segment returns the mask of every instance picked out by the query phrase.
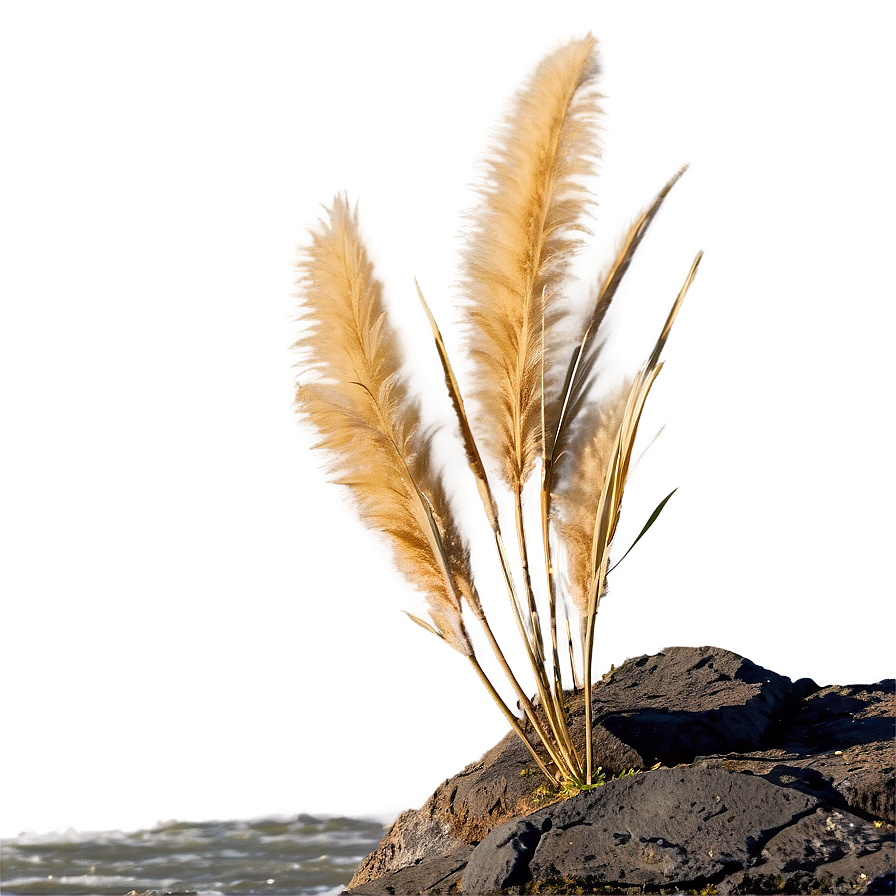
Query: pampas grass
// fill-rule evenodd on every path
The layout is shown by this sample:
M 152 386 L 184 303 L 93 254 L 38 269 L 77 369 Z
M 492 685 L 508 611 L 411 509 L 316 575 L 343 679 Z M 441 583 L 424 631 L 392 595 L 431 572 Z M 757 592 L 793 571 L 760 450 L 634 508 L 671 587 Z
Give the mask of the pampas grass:
M 595 87 L 599 69 L 596 40 L 590 35 L 563 45 L 544 59 L 520 90 L 487 158 L 476 209 L 470 215 L 462 261 L 463 333 L 473 381 L 466 401 L 437 323 L 418 285 L 418 297 L 431 329 L 462 444 L 491 531 L 510 606 L 540 705 L 536 709 L 494 634 L 477 591 L 467 543 L 453 511 L 443 473 L 434 462 L 430 431 L 425 429 L 383 295 L 360 235 L 357 211 L 338 195 L 312 233 L 298 265 L 302 335 L 296 344 L 302 370 L 296 394 L 297 411 L 317 433 L 316 447 L 326 454 L 330 478 L 350 490 L 362 521 L 385 535 L 399 569 L 424 598 L 429 616 L 407 615 L 466 659 L 553 786 L 591 787 L 596 775 L 592 753 L 590 692 L 595 620 L 610 568 L 610 554 L 643 406 L 662 365 L 660 355 L 701 257 L 696 258 L 652 352 L 640 370 L 615 392 L 596 401 L 597 360 L 605 340 L 605 316 L 646 232 L 683 170 L 676 173 L 623 235 L 609 267 L 595 287 L 591 309 L 578 336 L 570 332 L 570 265 L 582 244 L 593 200 L 586 187 L 597 170 L 600 97 Z M 524 729 L 483 670 L 466 626 L 471 620 L 479 626 L 529 725 Z M 585 689 L 585 749 L 571 738 L 560 643 L 568 650 L 573 690 Z M 510 492 L 519 565 L 515 574 L 505 543 L 494 480 Z M 537 536 L 525 528 L 524 489 L 539 470 L 541 529 Z M 540 599 L 530 575 L 529 545 L 538 538 L 547 579 Z M 649 529 L 670 496 L 665 497 L 639 534 Z
M 295 347 L 305 355 L 307 373 L 317 375 L 297 388 L 297 408 L 319 433 L 316 447 L 327 452 L 331 477 L 351 489 L 361 518 L 367 525 L 388 534 L 398 568 L 425 594 L 434 626 L 430 628 L 465 657 L 473 653 L 462 619 L 460 594 L 473 592 L 468 551 L 452 516 L 441 477 L 431 464 L 429 445 L 421 426 L 418 402 L 410 399 L 402 370 L 397 336 L 391 328 L 382 299 L 382 286 L 375 278 L 359 234 L 357 214 L 343 197 L 336 197 L 328 217 L 312 234 L 313 243 L 302 263 L 304 335 Z
M 631 389 L 631 382 L 622 384 L 616 392 L 589 410 L 574 448 L 561 455 L 556 467 L 557 491 L 551 494 L 551 516 L 565 553 L 565 591 L 582 621 L 587 617 L 588 598 L 594 573 L 592 545 L 598 508 L 611 464 L 616 439 Z
M 582 182 L 595 173 L 597 157 L 596 124 L 601 109 L 594 85 L 598 72 L 593 36 L 565 45 L 545 59 L 517 96 L 511 114 L 488 158 L 479 207 L 474 211 L 464 254 L 466 335 L 474 372 L 473 398 L 479 405 L 475 420 L 484 443 L 500 463 L 501 476 L 512 491 L 519 492 L 541 453 L 545 391 L 552 400 L 562 384 L 555 380 L 562 372 L 560 357 L 567 347 L 557 334 L 567 313 L 561 292 L 572 260 L 582 242 L 575 234 L 586 232 L 586 215 L 591 203 Z

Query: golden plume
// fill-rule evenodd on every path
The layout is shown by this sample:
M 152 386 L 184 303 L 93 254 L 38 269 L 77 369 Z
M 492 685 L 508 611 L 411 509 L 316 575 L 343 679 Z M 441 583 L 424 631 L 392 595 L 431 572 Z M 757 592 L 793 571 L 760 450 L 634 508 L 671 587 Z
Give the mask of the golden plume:
M 298 264 L 303 334 L 296 344 L 307 379 L 297 387 L 296 402 L 299 413 L 317 430 L 316 447 L 328 453 L 328 469 L 334 481 L 349 487 L 363 523 L 388 535 L 398 567 L 426 597 L 433 625 L 411 616 L 463 655 L 473 655 L 461 615 L 461 595 L 476 601 L 467 548 L 454 521 L 441 478 L 431 465 L 429 443 L 422 430 L 418 404 L 407 392 L 398 339 L 388 320 L 380 283 L 376 279 L 360 236 L 357 213 L 343 196 L 335 197 L 328 219 L 311 232 L 311 245 L 304 250 Z
M 364 522 L 387 535 L 400 570 L 426 595 L 430 618 L 409 617 L 468 658 L 476 673 L 551 785 L 584 789 L 594 786 L 591 690 L 595 619 L 610 567 L 609 558 L 642 410 L 662 364 L 660 354 L 701 259 L 698 253 L 646 363 L 620 392 L 596 401 L 594 386 L 607 311 L 642 239 L 683 169 L 677 173 L 627 230 L 594 295 L 593 307 L 576 344 L 566 338 L 564 301 L 569 270 L 591 202 L 587 184 L 596 171 L 599 97 L 594 85 L 598 70 L 595 39 L 590 34 L 549 54 L 520 91 L 487 160 L 479 206 L 466 237 L 463 264 L 465 338 L 472 363 L 475 412 L 471 421 L 440 330 L 418 286 L 418 296 L 429 323 L 458 425 L 460 439 L 492 532 L 512 611 L 541 702 L 537 711 L 511 668 L 485 614 L 471 575 L 469 551 L 454 520 L 442 477 L 432 464 L 430 440 L 422 429 L 418 403 L 409 394 L 398 343 L 359 233 L 357 214 L 340 195 L 315 229 L 299 263 L 304 331 L 298 343 L 306 370 L 297 392 L 297 409 L 317 429 L 317 447 L 327 452 L 331 477 L 349 488 Z M 558 624 L 565 621 L 574 686 L 579 680 L 570 620 L 555 574 L 558 551 L 565 561 L 566 589 L 578 613 L 585 712 L 585 763 L 570 731 L 558 645 Z M 541 464 L 541 531 L 549 610 L 544 623 L 530 574 L 522 488 L 539 460 Z M 480 666 L 464 626 L 462 602 L 472 610 L 542 749 L 537 748 Z M 478 441 L 490 450 L 513 497 L 522 586 L 507 557 L 498 510 Z M 629 550 L 653 524 L 672 494 L 659 503 Z M 548 668 L 545 628 L 549 631 L 552 669 Z
M 474 366 L 474 397 L 479 404 L 477 418 L 482 438 L 500 463 L 503 480 L 517 493 L 542 451 L 543 384 L 552 395 L 560 386 L 554 379 L 556 354 L 562 347 L 557 333 L 564 314 L 555 301 L 581 241 L 573 234 L 587 231 L 583 222 L 592 200 L 584 182 L 595 173 L 597 156 L 596 126 L 600 97 L 593 87 L 598 73 L 595 39 L 590 35 L 562 46 L 542 61 L 525 87 L 517 94 L 514 106 L 487 161 L 480 208 L 473 214 L 463 264 L 467 339 Z
M 615 443 L 632 385 L 629 381 L 598 405 L 589 406 L 582 416 L 575 452 L 562 455 L 557 465 L 556 478 L 564 486 L 552 496 L 551 511 L 564 551 L 564 582 L 566 590 L 582 621 L 586 618 L 593 573 L 592 551 L 598 507 L 612 460 Z

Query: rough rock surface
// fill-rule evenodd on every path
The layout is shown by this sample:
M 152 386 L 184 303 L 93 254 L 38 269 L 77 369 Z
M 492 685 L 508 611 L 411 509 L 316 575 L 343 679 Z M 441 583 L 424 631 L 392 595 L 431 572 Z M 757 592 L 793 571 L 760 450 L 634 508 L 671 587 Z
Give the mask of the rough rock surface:
M 892 869 L 893 857 L 885 847 L 893 839 L 856 815 L 822 807 L 818 799 L 793 789 L 777 786 L 760 777 L 715 769 L 675 768 L 623 779 L 495 829 L 472 851 L 462 876 L 462 893 L 492 893 L 538 881 L 541 888 L 563 893 L 570 884 L 591 891 L 609 887 L 614 892 L 668 887 L 699 891 L 713 884 L 718 892 L 733 892 L 747 879 L 760 881 L 802 870 L 815 872 L 815 877 L 829 886 L 847 882 L 847 892 L 854 892 L 858 883 L 881 879 Z M 517 832 L 525 825 L 527 838 Z
M 892 821 L 894 817 L 894 719 L 896 715 L 896 698 L 893 679 L 871 685 L 831 686 L 815 691 L 798 703 L 789 723 L 781 732 L 778 749 L 759 754 L 717 760 L 720 766 L 736 771 L 743 771 L 773 777 L 780 785 L 815 789 L 831 804 L 849 808 L 871 818 Z
M 473 765 L 442 784 L 422 808 L 403 813 L 349 883 L 350 893 L 624 892 L 697 891 L 734 892 L 893 892 L 894 732 L 894 683 L 822 688 L 805 679 L 794 682 L 723 649 L 674 647 L 653 656 L 629 660 L 592 688 L 595 757 L 609 775 L 663 764 L 661 769 L 612 781 L 594 791 L 546 806 L 539 804 L 541 778 L 525 749 L 512 732 Z M 584 705 L 570 699 L 570 729 L 578 745 L 584 737 Z
M 689 761 L 695 756 L 759 749 L 784 709 L 793 689 L 790 680 L 733 653 L 709 647 L 697 648 L 672 647 L 654 656 L 644 656 L 627 662 L 593 691 L 592 703 L 598 723 L 595 745 L 612 742 L 628 748 L 624 759 L 634 758 L 628 750 L 635 752 L 640 761 L 619 763 L 614 749 L 603 766 L 614 774 L 632 767 L 649 767 L 658 762 L 670 766 Z

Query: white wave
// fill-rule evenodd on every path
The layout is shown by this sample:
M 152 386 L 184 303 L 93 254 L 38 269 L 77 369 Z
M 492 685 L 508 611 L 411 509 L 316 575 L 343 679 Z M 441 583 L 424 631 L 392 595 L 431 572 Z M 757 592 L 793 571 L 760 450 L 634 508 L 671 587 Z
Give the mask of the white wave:
M 15 836 L 3 838 L 2 842 L 4 846 L 32 846 L 37 843 L 49 846 L 68 845 L 75 843 L 85 843 L 92 841 L 105 844 L 111 841 L 119 842 L 128 839 L 128 833 L 117 828 L 103 831 L 89 830 L 83 830 L 74 824 L 69 824 L 62 828 L 52 828 L 47 831 L 20 831 Z
M 154 856 L 140 860 L 141 867 L 152 865 L 192 865 L 197 868 L 201 868 L 208 867 L 211 863 L 207 856 L 201 856 L 193 852 L 180 852 L 172 855 Z
M 258 834 L 258 842 L 266 844 L 271 843 L 295 843 L 297 838 L 295 834 Z M 322 842 L 320 835 L 317 837 L 304 837 L 298 838 L 303 846 L 312 843 L 329 842 L 326 838 L 326 833 Z
M 219 849 L 216 854 L 223 859 L 246 859 L 251 858 L 252 854 L 251 852 L 247 852 L 243 849 Z
M 31 884 L 41 884 L 45 882 L 47 878 L 45 877 L 17 877 L 10 880 L 3 880 L 3 892 L 5 893 L 7 887 L 23 887 L 28 886 Z

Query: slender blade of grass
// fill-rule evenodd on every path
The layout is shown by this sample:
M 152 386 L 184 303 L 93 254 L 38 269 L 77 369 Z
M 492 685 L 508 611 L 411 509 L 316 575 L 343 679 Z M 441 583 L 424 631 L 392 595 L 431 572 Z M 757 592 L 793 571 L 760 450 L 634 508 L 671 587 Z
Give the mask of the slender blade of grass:
M 617 568 L 656 521 L 668 502 L 678 489 L 676 487 L 661 501 L 651 514 L 647 521 L 635 539 L 619 560 L 614 563 L 612 567 L 608 570 L 608 574 Z

